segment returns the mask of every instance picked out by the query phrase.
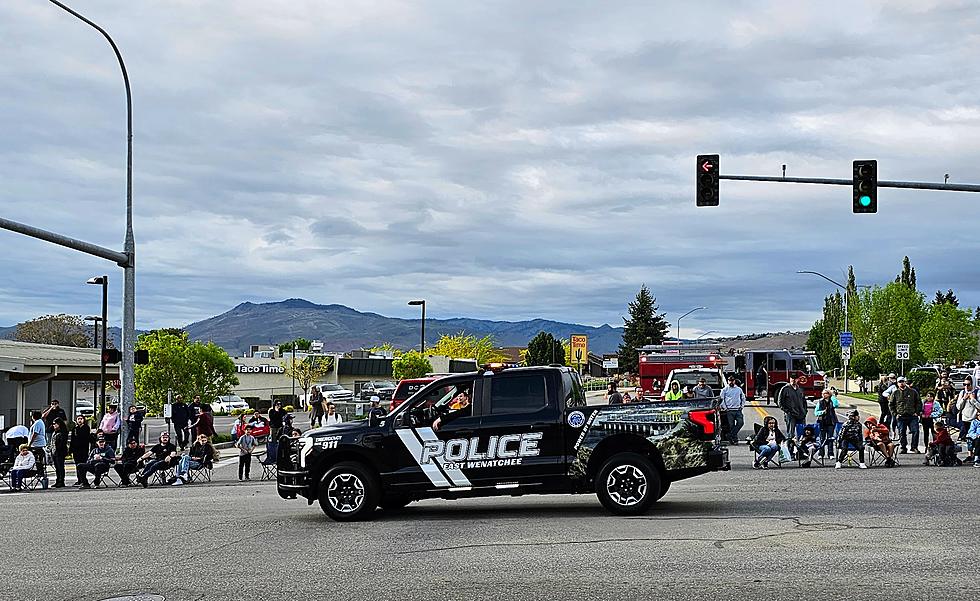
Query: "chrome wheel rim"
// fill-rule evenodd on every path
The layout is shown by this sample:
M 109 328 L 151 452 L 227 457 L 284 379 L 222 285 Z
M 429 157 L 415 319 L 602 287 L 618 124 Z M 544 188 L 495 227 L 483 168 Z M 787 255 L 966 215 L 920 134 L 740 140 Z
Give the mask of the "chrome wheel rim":
M 607 477 L 606 484 L 607 493 L 612 500 L 620 506 L 627 507 L 640 503 L 647 494 L 648 486 L 648 480 L 644 473 L 637 466 L 627 464 L 618 466 L 611 471 Z
M 356 511 L 363 504 L 365 496 L 365 488 L 362 481 L 354 474 L 348 473 L 342 473 L 334 476 L 329 483 L 327 491 L 327 499 L 334 510 L 341 513 L 350 513 Z

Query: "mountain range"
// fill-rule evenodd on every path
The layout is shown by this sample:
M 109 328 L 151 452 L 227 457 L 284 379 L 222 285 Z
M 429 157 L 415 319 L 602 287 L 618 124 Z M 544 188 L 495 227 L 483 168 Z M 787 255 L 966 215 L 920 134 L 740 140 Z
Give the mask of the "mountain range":
M 253 344 L 268 345 L 300 338 L 323 341 L 325 351 L 346 351 L 374 346 L 387 342 L 399 348 L 408 349 L 418 345 L 420 336 L 420 320 L 395 318 L 360 311 L 338 304 L 320 305 L 301 299 L 288 299 L 280 302 L 260 303 L 244 302 L 223 314 L 190 324 L 184 328 L 193 340 L 212 341 L 234 355 L 240 355 Z M 622 339 L 622 329 L 604 325 L 597 327 L 539 319 L 513 322 L 463 318 L 441 319 L 426 318 L 426 346 L 432 345 L 444 334 L 456 334 L 461 331 L 480 337 L 491 335 L 499 346 L 523 346 L 540 331 L 549 332 L 559 339 L 568 339 L 572 333 L 588 335 L 590 351 L 598 354 L 615 352 Z

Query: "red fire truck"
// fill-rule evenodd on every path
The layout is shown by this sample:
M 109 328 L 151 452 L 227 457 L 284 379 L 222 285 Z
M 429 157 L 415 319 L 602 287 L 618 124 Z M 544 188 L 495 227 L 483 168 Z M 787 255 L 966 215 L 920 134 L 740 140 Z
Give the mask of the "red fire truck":
M 820 370 L 814 353 L 795 349 L 764 349 L 738 350 L 721 348 L 716 345 L 649 345 L 639 349 L 639 369 L 640 383 L 645 393 L 656 396 L 661 393 L 664 380 L 672 369 L 693 367 L 720 368 L 727 374 L 733 374 L 744 386 L 746 395 L 750 401 L 774 403 L 780 389 L 788 383 L 791 377 L 804 376 L 803 390 L 806 398 L 818 398 L 826 383 L 825 375 Z

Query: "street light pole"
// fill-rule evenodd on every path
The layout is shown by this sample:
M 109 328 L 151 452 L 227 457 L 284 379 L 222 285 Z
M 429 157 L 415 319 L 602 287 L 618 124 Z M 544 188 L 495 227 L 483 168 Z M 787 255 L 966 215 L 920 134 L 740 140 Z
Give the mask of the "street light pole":
M 133 403 L 135 395 L 134 374 L 135 328 L 135 242 L 133 230 L 133 210 L 132 187 L 133 174 L 132 163 L 132 95 L 127 69 L 117 45 L 103 28 L 58 0 L 48 1 L 97 30 L 110 44 L 119 64 L 125 86 L 127 109 L 127 186 L 126 229 L 123 253 L 126 258 L 125 264 L 120 265 L 124 268 L 123 305 L 122 360 L 120 412 L 123 416 L 128 415 L 129 408 Z M 103 333 L 105 333 L 105 323 L 103 323 Z
M 413 300 L 408 302 L 408 305 L 413 306 L 421 306 L 421 334 L 420 353 L 424 355 L 425 335 L 426 306 L 426 301 L 423 299 L 419 300 Z
M 99 323 L 103 321 L 103 318 L 99 316 L 88 316 L 83 319 L 93 322 L 93 348 L 100 349 Z M 97 382 L 93 382 L 94 389 L 93 392 L 93 415 L 94 417 L 95 410 L 99 405 L 99 391 L 101 389 L 95 386 L 102 385 L 102 389 L 104 390 L 104 375 L 102 375 L 103 380 Z M 100 363 L 101 361 L 101 350 L 100 352 Z
M 108 275 L 103 275 L 88 279 L 85 283 L 89 284 L 102 286 L 102 309 L 101 318 L 97 319 L 102 323 L 102 334 L 100 358 L 100 376 L 99 409 L 101 414 L 104 414 L 106 410 L 105 385 L 106 379 L 106 372 L 105 353 L 107 346 L 107 315 L 108 293 Z
M 680 344 L 680 321 L 685 317 L 698 310 L 702 310 L 707 308 L 702 306 L 703 307 L 697 307 L 680 316 L 677 320 L 677 340 Z
M 797 274 L 809 274 L 818 276 L 844 290 L 844 332 L 849 331 L 848 326 L 849 302 L 849 292 L 848 287 L 843 285 L 828 277 L 818 272 L 806 270 L 799 270 Z M 848 393 L 848 380 L 847 375 L 849 360 L 843 361 L 844 393 Z

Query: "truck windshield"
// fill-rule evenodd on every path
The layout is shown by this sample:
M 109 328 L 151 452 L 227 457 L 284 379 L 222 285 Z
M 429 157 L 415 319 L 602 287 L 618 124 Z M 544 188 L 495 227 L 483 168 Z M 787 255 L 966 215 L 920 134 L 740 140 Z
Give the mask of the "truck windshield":
M 694 387 L 698 385 L 700 379 L 704 378 L 708 386 L 714 389 L 721 389 L 723 384 L 717 371 L 706 371 L 702 372 L 685 372 L 675 373 L 673 381 L 677 381 L 682 389 L 686 386 Z

